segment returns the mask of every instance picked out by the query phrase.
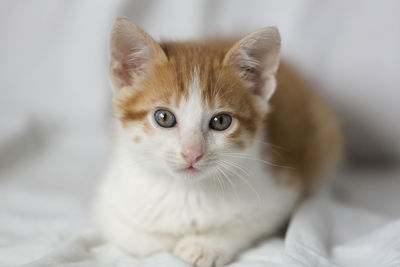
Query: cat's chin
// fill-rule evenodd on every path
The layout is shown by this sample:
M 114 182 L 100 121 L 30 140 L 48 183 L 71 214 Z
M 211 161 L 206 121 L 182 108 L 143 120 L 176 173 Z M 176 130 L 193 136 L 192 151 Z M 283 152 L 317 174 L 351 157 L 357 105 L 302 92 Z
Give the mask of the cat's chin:
M 192 166 L 189 167 L 183 168 L 178 170 L 178 173 L 182 174 L 186 176 L 197 176 L 204 172 L 200 169 Z

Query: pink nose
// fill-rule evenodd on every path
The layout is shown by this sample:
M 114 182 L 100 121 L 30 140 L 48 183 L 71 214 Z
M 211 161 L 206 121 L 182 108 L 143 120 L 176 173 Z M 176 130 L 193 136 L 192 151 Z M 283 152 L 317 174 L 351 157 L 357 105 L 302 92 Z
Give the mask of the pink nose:
M 192 165 L 199 161 L 202 157 L 203 156 L 203 152 L 199 149 L 187 149 L 181 152 L 182 156 L 188 164 Z

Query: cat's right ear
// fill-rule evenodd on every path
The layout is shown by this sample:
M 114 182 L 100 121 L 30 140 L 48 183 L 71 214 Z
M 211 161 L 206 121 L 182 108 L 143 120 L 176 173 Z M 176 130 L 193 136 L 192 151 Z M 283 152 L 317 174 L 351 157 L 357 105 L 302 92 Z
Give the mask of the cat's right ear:
M 265 100 L 269 100 L 275 90 L 276 84 L 276 80 L 275 75 L 278 69 L 280 58 L 280 43 L 281 41 L 279 32 L 276 27 L 264 27 L 246 36 L 240 40 L 229 50 L 224 59 L 224 63 L 235 67 L 239 72 L 240 76 L 251 84 L 253 94 L 258 96 Z
M 112 29 L 110 43 L 110 78 L 111 84 L 114 90 L 115 91 L 127 86 L 132 86 L 135 80 L 135 78 L 145 73 L 150 66 L 150 63 L 156 64 L 168 59 L 160 46 L 146 33 L 131 21 L 126 18 L 118 18 L 114 24 Z

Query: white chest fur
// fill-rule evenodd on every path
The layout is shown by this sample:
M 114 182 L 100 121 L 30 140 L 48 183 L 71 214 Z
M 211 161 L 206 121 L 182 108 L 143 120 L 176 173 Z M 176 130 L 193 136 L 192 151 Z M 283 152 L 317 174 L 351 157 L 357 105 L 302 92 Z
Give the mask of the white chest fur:
M 275 178 L 270 176 L 264 164 L 257 161 L 250 161 L 246 163 L 246 175 L 239 177 L 231 177 L 229 181 L 224 181 L 208 179 L 194 183 L 178 181 L 166 173 L 160 172 L 156 175 L 150 174 L 138 164 L 134 164 L 121 153 L 116 155 L 100 191 L 100 198 L 97 212 L 102 213 L 101 217 L 116 216 L 129 225 L 147 232 L 162 233 L 179 236 L 201 232 L 219 228 L 234 223 L 245 223 L 252 220 L 265 220 L 265 228 L 274 228 L 278 220 L 282 221 L 289 214 L 293 207 L 297 197 L 294 189 L 277 184 Z M 111 224 L 104 227 L 116 227 Z

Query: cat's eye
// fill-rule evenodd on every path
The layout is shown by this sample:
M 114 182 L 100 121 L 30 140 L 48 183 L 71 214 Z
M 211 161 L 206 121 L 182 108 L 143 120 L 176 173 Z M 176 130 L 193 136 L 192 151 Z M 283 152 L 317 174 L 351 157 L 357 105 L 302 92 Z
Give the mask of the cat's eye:
M 167 110 L 163 109 L 159 109 L 154 113 L 155 121 L 161 126 L 165 128 L 170 128 L 175 126 L 176 124 L 176 119 L 173 113 Z
M 210 121 L 209 126 L 210 128 L 218 131 L 222 131 L 227 129 L 231 124 L 232 120 L 232 116 L 228 114 L 217 114 L 219 115 L 215 115 Z

